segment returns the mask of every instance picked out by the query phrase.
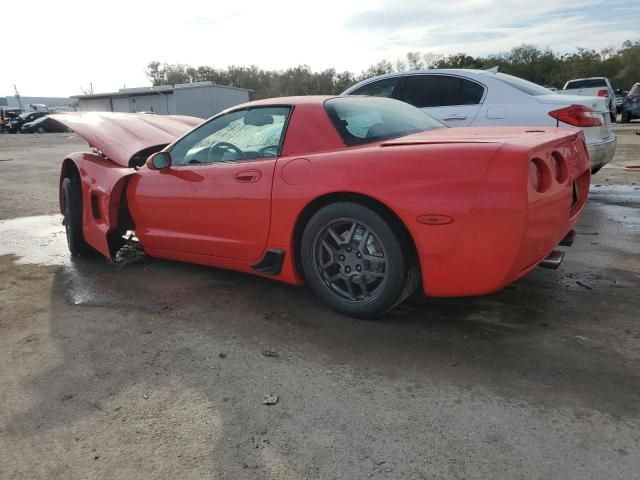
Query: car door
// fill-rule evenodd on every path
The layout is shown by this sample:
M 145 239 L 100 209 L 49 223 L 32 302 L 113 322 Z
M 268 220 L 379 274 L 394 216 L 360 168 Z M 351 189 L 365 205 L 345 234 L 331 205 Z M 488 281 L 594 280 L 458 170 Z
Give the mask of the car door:
M 399 99 L 422 109 L 447 125 L 452 127 L 469 126 L 478 113 L 485 93 L 485 88 L 477 82 L 454 75 L 436 74 L 425 74 L 406 75 L 398 95 Z
M 235 111 L 215 118 L 197 128 L 175 143 L 170 149 L 171 166 L 158 170 L 143 168 L 136 173 L 128 189 L 128 199 L 137 235 L 145 249 L 180 252 L 242 260 L 256 260 L 261 256 L 266 244 L 270 226 L 272 181 L 276 162 L 282 145 L 286 123 L 290 113 L 290 107 L 262 107 Z

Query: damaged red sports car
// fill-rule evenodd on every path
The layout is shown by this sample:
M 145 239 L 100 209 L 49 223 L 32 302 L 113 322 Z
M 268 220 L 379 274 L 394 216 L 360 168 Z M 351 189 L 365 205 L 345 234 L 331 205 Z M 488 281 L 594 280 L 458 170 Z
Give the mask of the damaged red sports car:
M 590 177 L 588 156 L 582 131 L 551 128 L 447 128 L 417 108 L 392 99 L 367 97 L 294 97 L 257 101 L 234 107 L 206 121 L 190 117 L 105 113 L 85 113 L 53 116 L 86 139 L 94 151 L 71 154 L 63 161 L 60 184 L 60 203 L 72 256 L 94 249 L 111 259 L 124 243 L 127 232 L 134 231 L 143 250 L 151 256 L 237 270 L 295 284 L 307 283 L 320 298 L 340 312 L 359 317 L 376 317 L 392 309 L 420 286 L 427 296 L 458 296 L 477 295 L 497 291 L 541 264 L 556 267 L 563 255 L 554 247 L 572 243 L 575 221 L 586 202 Z

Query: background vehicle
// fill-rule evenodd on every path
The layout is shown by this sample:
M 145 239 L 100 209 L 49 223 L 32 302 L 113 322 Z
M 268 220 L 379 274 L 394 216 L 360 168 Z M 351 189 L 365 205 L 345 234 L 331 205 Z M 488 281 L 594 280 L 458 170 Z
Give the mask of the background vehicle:
M 12 119 L 6 124 L 5 129 L 7 131 L 10 133 L 16 133 L 20 132 L 20 129 L 23 124 L 31 122 L 48 114 L 47 113 L 38 111 L 34 111 L 32 112 L 25 112 Z
M 46 114 L 50 113 L 50 110 L 47 105 L 43 104 L 37 104 L 33 103 L 28 105 L 28 106 L 25 110 L 27 111 L 42 112 Z
M 318 297 L 342 313 L 365 317 L 381 315 L 400 303 L 421 284 L 427 296 L 476 295 L 498 290 L 541 264 L 558 266 L 563 254 L 552 250 L 561 242 L 570 243 L 570 233 L 586 200 L 591 176 L 583 133 L 575 129 L 481 128 L 451 129 L 410 105 L 390 99 L 350 97 L 289 97 L 252 102 L 234 107 L 189 131 L 200 119 L 172 116 L 94 113 L 55 115 L 56 119 L 70 127 L 104 155 L 80 153 L 69 155 L 62 166 L 60 199 L 70 252 L 76 256 L 91 247 L 110 259 L 124 242 L 123 234 L 134 229 L 144 251 L 152 256 L 238 270 L 294 284 L 308 283 Z
M 591 77 L 589 78 L 575 79 L 567 81 L 564 87 L 558 93 L 563 94 L 585 96 L 595 96 L 607 99 L 607 104 L 611 117 L 612 122 L 616 121 L 617 112 L 616 108 L 615 93 L 610 81 L 605 77 Z
M 621 105 L 621 123 L 629 123 L 631 120 L 640 118 L 640 83 L 635 83 L 629 92 L 626 96 Z
M 623 103 L 626 96 L 629 92 L 621 89 L 617 89 L 615 93 L 616 109 L 617 113 L 621 113 L 621 109 L 622 103 Z
M 522 79 L 494 71 L 462 69 L 428 70 L 394 73 L 371 78 L 360 82 L 346 90 L 342 95 L 369 95 L 396 98 L 420 108 L 449 126 L 554 126 L 582 128 L 588 147 L 592 172 L 596 172 L 613 158 L 616 146 L 616 138 L 612 129 L 606 99 L 555 94 L 548 89 Z
M 9 121 L 17 116 L 22 113 L 22 109 L 11 107 L 0 107 L 0 133 L 3 133 L 5 130 Z
M 65 126 L 56 120 L 53 119 L 48 116 L 43 116 L 31 122 L 26 123 L 21 126 L 20 131 L 23 133 L 54 133 L 69 132 L 70 130 Z

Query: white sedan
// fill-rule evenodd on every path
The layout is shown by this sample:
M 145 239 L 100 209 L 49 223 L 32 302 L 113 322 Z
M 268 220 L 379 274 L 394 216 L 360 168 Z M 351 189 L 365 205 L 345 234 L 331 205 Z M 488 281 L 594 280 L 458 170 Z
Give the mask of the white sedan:
M 365 95 L 391 97 L 404 101 L 422 109 L 448 126 L 554 126 L 583 128 L 590 156 L 591 170 L 595 173 L 613 158 L 616 146 L 616 138 L 613 132 L 605 98 L 561 95 L 534 83 L 493 70 L 434 69 L 428 70 L 393 73 L 366 79 L 347 89 L 342 95 Z

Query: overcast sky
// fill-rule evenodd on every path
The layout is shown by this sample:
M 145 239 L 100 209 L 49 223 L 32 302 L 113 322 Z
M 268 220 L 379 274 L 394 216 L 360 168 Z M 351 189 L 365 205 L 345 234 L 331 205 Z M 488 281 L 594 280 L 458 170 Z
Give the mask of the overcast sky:
M 2 53 L 0 57 L 0 95 L 12 95 L 14 82 L 23 96 L 67 96 L 79 93 L 91 83 L 95 92 L 113 91 L 119 88 L 150 85 L 144 71 L 150 61 L 221 67 L 254 64 L 266 69 L 281 69 L 306 63 L 316 70 L 332 67 L 357 73 L 384 58 L 394 61 L 410 51 L 432 52 L 446 54 L 465 52 L 476 56 L 503 52 L 523 43 L 531 43 L 560 52 L 572 51 L 578 46 L 600 49 L 609 46 L 619 48 L 624 40 L 640 40 L 640 5 L 638 0 L 456 0 L 442 1 L 420 0 L 324 0 L 319 2 L 264 0 L 217 1 L 185 0 L 169 2 L 138 0 L 14 0 L 1 3 Z

